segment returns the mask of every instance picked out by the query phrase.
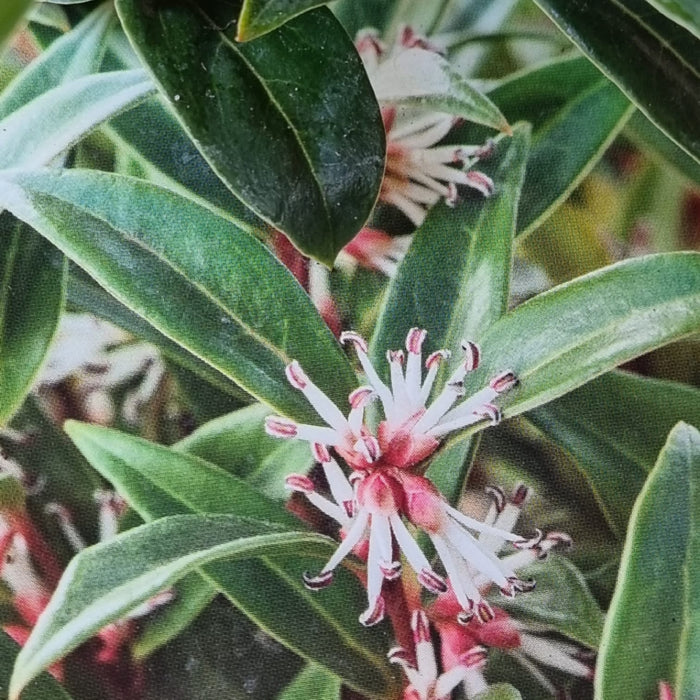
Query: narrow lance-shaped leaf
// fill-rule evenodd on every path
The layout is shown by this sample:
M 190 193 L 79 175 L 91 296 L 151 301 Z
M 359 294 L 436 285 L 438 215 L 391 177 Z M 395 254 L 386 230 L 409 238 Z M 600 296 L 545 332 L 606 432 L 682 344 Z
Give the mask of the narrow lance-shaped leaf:
M 700 678 L 696 672 L 700 638 L 699 602 L 700 578 L 697 567 L 700 537 L 700 432 L 685 423 L 679 423 L 672 431 L 633 509 L 616 588 L 606 623 L 597 668 L 595 685 L 596 699 L 657 698 L 659 681 L 668 683 L 679 700 L 691 700 L 700 694 Z
M 315 700 L 339 700 L 341 691 L 341 684 L 339 679 L 315 664 L 307 664 L 286 688 L 278 695 L 277 700 L 308 700 L 312 695 Z
M 341 573 L 330 587 L 319 595 L 306 589 L 300 576 L 304 570 L 318 568 L 318 562 L 303 556 L 288 556 L 275 559 L 210 565 L 205 571 L 217 588 L 260 627 L 305 659 L 315 662 L 339 676 L 349 685 L 370 696 L 389 692 L 393 682 L 385 654 L 390 642 L 381 629 L 368 630 L 357 623 L 358 612 L 363 606 L 363 590 L 348 572 Z M 99 427 L 69 422 L 65 428 L 91 464 L 125 496 L 133 508 L 146 520 L 187 513 L 229 513 L 233 507 L 245 514 L 292 526 L 296 525 L 296 520 L 283 507 L 257 492 L 248 484 L 217 467 L 193 456 L 180 454 L 137 438 Z
M 693 0 L 646 0 L 652 4 L 661 12 L 674 21 L 680 24 L 700 38 L 700 6 Z
M 453 351 L 457 362 L 460 358 L 458 349 L 462 339 L 479 342 L 483 333 L 505 311 L 508 299 L 512 252 L 518 201 L 526 166 L 529 141 L 529 127 L 521 124 L 515 127 L 512 138 L 503 138 L 497 143 L 494 155 L 484 163 L 483 171 L 495 181 L 496 193 L 488 199 L 472 196 L 452 209 L 443 204 L 434 208 L 416 234 L 407 254 L 391 284 L 372 342 L 372 352 L 377 366 L 384 366 L 385 350 L 402 346 L 408 329 L 416 325 L 428 330 L 428 342 L 433 350 L 443 347 Z M 429 476 L 450 500 L 457 499 L 477 445 L 461 445 L 441 453 L 431 464 Z
M 81 77 L 97 71 L 106 47 L 105 38 L 107 30 L 114 19 L 113 9 L 106 4 L 97 8 L 73 29 L 57 39 L 52 44 L 24 69 L 16 77 L 0 94 L 0 120 L 4 118 L 33 99 L 64 82 Z
M 0 423 L 5 423 L 21 404 L 32 386 L 54 336 L 63 306 L 65 286 L 65 263 L 48 242 L 26 226 L 6 213 L 0 216 L 0 271 L 2 275 L 2 287 L 0 291 Z
M 574 456 L 590 485 L 611 527 L 620 538 L 624 537 L 632 507 L 671 428 L 680 420 L 700 426 L 700 391 L 684 385 L 620 372 L 610 372 L 546 405 L 529 412 L 526 418 Z
M 517 221 L 517 234 L 527 234 L 536 228 L 572 193 L 599 159 L 635 110 L 626 97 L 583 56 L 558 60 L 505 80 L 488 92 L 488 96 L 511 122 L 522 120 L 530 122 L 533 130 L 531 148 Z M 487 133 L 466 123 L 448 136 L 450 142 L 477 143 L 486 138 Z
M 236 39 L 240 41 L 249 41 L 265 34 L 277 28 L 297 16 L 311 9 L 328 3 L 324 0 L 244 0 L 242 8 L 239 16 Z
M 639 355 L 696 331 L 700 322 L 700 253 L 669 253 L 636 258 L 604 268 L 554 288 L 529 300 L 504 316 L 490 328 L 482 339 L 482 365 L 465 380 L 465 392 L 469 394 L 479 389 L 489 378 L 507 367 L 519 377 L 520 383 L 503 402 L 503 417 L 513 416 L 553 400 L 604 372 Z M 467 437 L 469 430 L 456 439 Z
M 380 187 L 384 160 L 384 129 L 374 95 L 359 58 L 348 36 L 326 8 L 310 11 L 260 38 L 244 44 L 235 43 L 237 3 L 208 0 L 194 5 L 183 0 L 156 6 L 144 13 L 139 0 L 117 0 L 117 10 L 132 44 L 150 70 L 198 148 L 231 190 L 258 215 L 288 235 L 302 251 L 330 265 L 341 248 L 359 231 L 371 212 Z
M 133 311 L 150 321 L 157 329 L 282 413 L 301 420 L 315 416 L 285 379 L 285 365 L 295 358 L 306 368 L 312 379 L 342 407 L 356 382 L 347 359 L 301 287 L 264 245 L 223 217 L 175 193 L 132 178 L 93 171 L 68 170 L 59 174 L 51 172 L 6 174 L 0 190 L 0 202 L 39 231 Z M 256 280 L 254 295 L 249 288 L 252 279 Z
M 537 4 L 554 20 L 562 31 L 607 75 L 617 84 L 638 107 L 668 135 L 696 159 L 700 159 L 700 123 L 695 117 L 695 110 L 700 89 L 700 52 L 698 48 L 698 38 L 657 11 L 645 0 L 615 0 L 593 4 L 583 0 L 536 0 Z M 619 44 L 620 37 L 625 37 L 625 50 L 621 51 Z
M 43 673 L 29 684 L 22 694 L 22 700 L 70 700 L 70 696 L 57 680 L 47 673 Z M 20 646 L 15 642 L 4 632 L 0 631 L 0 687 L 6 690 L 15 660 L 20 650 Z
M 306 551 L 322 556 L 333 548 L 333 541 L 315 533 L 297 532 L 270 523 L 228 515 L 182 515 L 163 519 L 128 531 L 105 543 L 99 544 L 82 551 L 70 563 L 63 575 L 54 594 L 17 659 L 10 685 L 9 698 L 16 699 L 24 686 L 40 672 L 87 640 L 104 626 L 121 618 L 150 597 L 165 589 L 202 565 L 220 559 L 234 559 Z
M 147 95 L 154 88 L 142 70 L 112 72 L 83 77 L 66 83 L 44 93 L 10 114 L 0 122 L 0 169 L 24 167 L 33 168 L 45 165 L 79 140 L 100 123 Z

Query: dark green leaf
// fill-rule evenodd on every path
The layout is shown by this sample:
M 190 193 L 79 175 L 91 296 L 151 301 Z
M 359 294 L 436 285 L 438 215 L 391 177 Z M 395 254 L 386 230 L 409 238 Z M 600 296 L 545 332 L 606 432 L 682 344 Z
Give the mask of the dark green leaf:
M 497 193 L 485 200 L 474 197 L 458 205 L 455 210 L 444 205 L 434 208 L 416 234 L 412 244 L 391 285 L 372 342 L 372 353 L 378 366 L 385 366 L 384 355 L 387 349 L 402 347 L 408 329 L 414 326 L 426 327 L 431 348 L 458 348 L 462 338 L 478 340 L 486 330 L 507 309 L 513 241 L 517 209 L 528 154 L 529 130 L 525 125 L 517 125 L 511 139 L 505 138 L 497 145 L 495 154 L 484 165 L 484 170 L 496 183 Z M 470 446 L 462 445 L 446 450 L 431 463 L 429 474 L 449 500 L 457 500 L 477 446 Z
M 700 7 L 695 0 L 647 0 L 668 17 L 686 28 L 700 38 Z
M 106 4 L 92 11 L 79 25 L 56 40 L 13 80 L 0 95 L 0 120 L 4 118 L 43 93 L 63 83 L 97 71 L 105 49 L 105 36 L 114 17 L 111 6 Z
M 383 172 L 384 130 L 376 100 L 357 53 L 340 25 L 324 7 L 307 13 L 259 39 L 242 45 L 234 42 L 236 5 L 209 0 L 193 5 L 182 0 L 144 12 L 138 0 L 119 0 L 116 5 L 127 34 L 205 158 L 234 193 L 260 216 L 287 234 L 302 251 L 330 265 L 341 248 L 356 234 L 367 219 L 377 196 Z
M 219 590 L 259 626 L 305 659 L 316 662 L 343 678 L 346 683 L 370 695 L 382 694 L 393 683 L 384 657 L 390 641 L 378 629 L 368 630 L 358 625 L 357 616 L 363 605 L 363 592 L 350 575 L 338 575 L 332 586 L 319 595 L 307 590 L 302 583 L 301 573 L 306 569 L 318 568 L 319 562 L 298 555 L 272 561 L 260 560 L 210 566 L 205 570 Z M 281 505 L 272 502 L 243 482 L 217 467 L 193 456 L 179 454 L 165 448 L 114 431 L 76 423 L 67 423 L 66 429 L 97 470 L 117 487 L 141 516 L 148 520 L 183 513 L 230 512 L 233 507 L 239 512 L 264 514 L 268 519 L 287 524 L 297 522 Z
M 0 423 L 5 423 L 21 404 L 32 386 L 55 333 L 63 306 L 65 286 L 65 264 L 61 259 L 57 260 L 51 245 L 25 225 L 4 214 L 0 219 L 0 270 L 3 274 L 0 296 Z
M 298 419 L 316 419 L 314 412 L 285 378 L 284 366 L 293 359 L 299 360 L 313 380 L 342 407 L 357 381 L 344 355 L 307 296 L 284 266 L 258 241 L 225 218 L 177 194 L 139 180 L 102 172 L 69 170 L 59 174 L 50 172 L 8 174 L 0 189 L 2 204 L 29 222 L 129 308 L 150 321 L 157 329 L 279 411 Z M 257 280 L 253 294 L 249 280 Z
M 2 50 L 24 16 L 29 10 L 32 4 L 31 0 L 4 0 L 0 6 L 0 50 Z
M 22 700 L 70 700 L 70 696 L 54 678 L 47 673 L 43 673 L 25 689 L 22 695 Z M 7 697 L 8 684 L 14 662 L 20 650 L 20 646 L 13 641 L 5 632 L 0 631 L 0 692 L 3 697 Z
M 470 395 L 485 385 L 489 378 L 507 369 L 514 371 L 521 382 L 504 400 L 504 417 L 513 416 L 553 400 L 614 367 L 648 351 L 696 331 L 700 322 L 700 253 L 671 253 L 635 258 L 599 270 L 554 288 L 529 300 L 504 316 L 486 331 L 481 340 L 482 365 L 465 379 L 465 394 Z M 472 429 L 462 434 L 461 439 L 471 433 Z
M 700 426 L 700 391 L 680 384 L 618 372 L 604 375 L 549 404 L 528 413 L 527 418 L 549 437 L 568 450 L 583 470 L 609 523 L 619 537 L 624 536 L 632 506 L 671 428 L 681 419 Z
M 23 485 L 17 478 L 8 474 L 0 474 L 0 511 L 5 515 L 11 512 L 15 512 L 24 510 L 26 499 L 26 493 Z
M 518 619 L 525 623 L 529 621 L 560 633 L 574 640 L 593 649 L 597 649 L 600 642 L 604 621 L 604 615 L 588 588 L 580 571 L 563 556 L 551 555 L 546 562 L 538 562 L 523 569 L 523 575 L 534 578 L 537 584 L 536 589 L 527 595 L 519 596 L 511 600 L 499 598 L 498 605 L 517 615 Z
M 608 700 L 626 700 L 630 698 L 657 698 L 659 681 L 669 682 L 679 700 L 693 700 L 700 692 L 700 676 L 696 673 L 700 640 L 699 599 L 700 581 L 697 565 L 700 547 L 700 432 L 687 424 L 679 423 L 671 433 L 633 509 L 616 588 L 604 630 L 596 677 L 596 698 Z
M 278 696 L 278 700 L 307 700 L 312 697 L 316 700 L 340 700 L 341 685 L 339 679 L 315 664 L 308 664 Z
M 532 143 L 518 216 L 517 234 L 526 234 L 538 227 L 576 188 L 595 164 L 634 111 L 628 100 L 582 56 L 555 61 L 507 79 L 487 93 L 511 123 L 522 120 L 532 123 Z M 449 137 L 454 142 L 476 143 L 487 136 L 467 124 Z
M 695 114 L 700 85 L 700 46 L 698 38 L 655 10 L 644 0 L 613 0 L 592 4 L 586 0 L 536 0 L 537 4 L 554 20 L 562 31 L 585 52 L 592 61 L 619 86 L 646 116 L 696 159 L 700 159 L 700 123 Z M 626 50 L 620 50 L 619 40 L 624 37 Z
M 236 39 L 240 41 L 249 41 L 265 34 L 279 27 L 288 21 L 310 9 L 326 4 L 326 0 L 244 0 L 242 9 L 239 18 Z
M 0 123 L 0 169 L 21 167 L 34 168 L 47 165 L 51 160 L 74 144 L 99 124 L 145 96 L 154 88 L 142 70 L 132 70 L 91 75 L 70 81 L 43 93 L 6 117 Z
M 202 565 L 221 559 L 242 559 L 266 555 L 272 556 L 301 551 L 323 555 L 332 550 L 333 541 L 315 533 L 297 532 L 267 522 L 228 515 L 181 515 L 162 519 L 128 531 L 110 540 L 84 550 L 73 559 L 65 571 L 52 598 L 18 657 L 10 685 L 9 697 L 16 699 L 24 686 L 40 672 L 88 639 L 104 626 L 121 618 L 150 597 L 172 585 Z

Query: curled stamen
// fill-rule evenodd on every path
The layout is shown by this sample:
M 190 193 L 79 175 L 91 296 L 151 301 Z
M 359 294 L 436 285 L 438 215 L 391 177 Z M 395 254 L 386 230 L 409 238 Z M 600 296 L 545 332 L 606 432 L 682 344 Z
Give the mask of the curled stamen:
M 298 430 L 297 424 L 290 420 L 282 417 L 273 415 L 265 417 L 265 432 L 272 437 L 293 438 L 297 436 Z
M 398 664 L 405 668 L 415 669 L 415 666 L 412 662 L 412 658 L 408 651 L 402 647 L 391 647 L 387 655 L 389 662 Z
M 506 505 L 506 498 L 505 494 L 502 489 L 492 486 L 485 487 L 485 491 L 493 500 L 497 513 L 502 513 Z
M 461 625 L 465 626 L 469 624 L 473 620 L 474 616 L 474 612 L 473 608 L 469 610 L 462 610 L 458 613 L 457 618 L 457 622 Z
M 356 409 L 364 407 L 366 404 L 377 396 L 372 387 L 368 386 L 361 386 L 351 392 L 348 397 L 349 403 L 352 409 Z
M 339 341 L 343 346 L 349 342 L 354 344 L 357 349 L 366 354 L 368 351 L 367 343 L 363 337 L 354 331 L 343 331 L 340 336 Z
M 515 374 L 511 371 L 507 371 L 493 378 L 489 383 L 490 387 L 499 394 L 505 393 L 515 387 L 519 381 Z
M 519 484 L 515 489 L 511 498 L 511 503 L 515 506 L 522 507 L 528 498 L 530 494 L 530 489 L 523 484 Z
M 414 643 L 417 644 L 424 642 L 431 642 L 431 637 L 428 619 L 426 613 L 422 610 L 414 610 L 411 619 L 411 626 L 413 633 Z
M 315 591 L 325 588 L 331 584 L 334 576 L 333 571 L 327 571 L 313 576 L 310 572 L 303 572 L 302 576 L 305 586 L 309 589 Z
M 444 593 L 449 589 L 444 578 L 431 569 L 423 568 L 418 574 L 417 578 L 420 584 L 429 591 L 435 594 Z
M 449 359 L 451 355 L 449 351 L 444 349 L 440 349 L 430 354 L 425 361 L 425 365 L 426 369 L 431 369 L 435 365 L 439 365 L 440 363 Z
M 427 334 L 425 329 L 415 327 L 410 329 L 406 339 L 406 349 L 409 353 L 416 354 L 420 354 L 421 352 L 422 346 Z
M 327 463 L 331 461 L 331 456 L 329 451 L 326 446 L 320 443 L 312 443 L 312 453 L 316 461 L 322 464 Z
M 306 476 L 298 474 L 291 474 L 285 478 L 285 487 L 293 491 L 309 495 L 315 491 L 315 487 L 311 479 Z
M 502 418 L 502 413 L 499 407 L 498 407 L 493 404 L 487 403 L 474 412 L 476 414 L 489 420 L 492 426 L 494 426 L 501 422 Z
M 480 361 L 480 349 L 478 345 L 470 341 L 462 340 L 462 348 L 465 354 L 464 366 L 467 372 L 472 372 L 478 368 Z
M 380 596 L 374 605 L 370 607 L 360 615 L 359 620 L 362 625 L 367 627 L 376 625 L 384 619 L 385 613 L 385 604 L 383 598 Z
M 307 387 L 308 382 L 308 378 L 302 369 L 298 361 L 294 360 L 290 364 L 286 366 L 285 371 L 289 383 L 295 388 L 301 390 Z
M 402 566 L 400 561 L 394 561 L 390 562 L 380 562 L 380 568 L 385 579 L 390 581 L 398 579 L 401 575 L 402 571 Z
M 536 528 L 535 535 L 531 538 L 513 542 L 513 545 L 518 549 L 534 549 L 538 547 L 542 541 L 544 537 L 542 530 Z
M 495 614 L 492 608 L 486 601 L 482 599 L 476 604 L 476 608 L 475 613 L 480 622 L 485 623 L 489 622 L 495 618 Z

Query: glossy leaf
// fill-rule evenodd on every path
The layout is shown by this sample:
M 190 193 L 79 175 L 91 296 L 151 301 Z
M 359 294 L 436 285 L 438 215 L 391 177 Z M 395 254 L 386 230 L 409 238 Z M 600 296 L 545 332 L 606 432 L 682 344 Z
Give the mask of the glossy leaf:
M 316 700 L 339 700 L 341 691 L 341 684 L 339 679 L 318 666 L 308 663 L 293 680 L 278 696 L 278 700 L 307 700 L 312 697 Z
M 302 657 L 320 664 L 342 678 L 348 684 L 369 695 L 385 693 L 393 682 L 385 657 L 388 640 L 379 628 L 368 630 L 357 623 L 358 611 L 363 609 L 364 593 L 350 574 L 341 572 L 331 586 L 319 595 L 304 588 L 301 575 L 304 570 L 318 568 L 319 562 L 302 556 L 291 556 L 270 561 L 260 560 L 206 567 L 207 574 L 219 590 L 259 626 Z M 103 428 L 70 422 L 65 427 L 80 449 L 100 473 L 114 485 L 144 519 L 149 520 L 182 513 L 240 512 L 264 514 L 268 519 L 290 525 L 299 523 L 282 506 L 271 501 L 222 469 L 195 457 L 176 453 L 166 448 Z
M 156 651 L 178 636 L 195 620 L 213 599 L 217 591 L 212 585 L 197 573 L 187 575 L 174 586 L 175 598 L 166 605 L 141 623 L 138 637 L 131 646 L 131 655 L 136 661 L 141 661 L 149 657 Z
M 604 614 L 588 588 L 582 574 L 566 557 L 553 555 L 545 562 L 539 562 L 522 569 L 525 576 L 534 578 L 537 584 L 535 590 L 528 594 L 511 599 L 498 598 L 498 605 L 510 612 L 515 613 L 518 619 L 524 623 L 531 622 L 535 624 L 560 633 L 592 649 L 598 649 L 603 629 Z
M 173 449 L 198 456 L 246 480 L 250 485 L 277 500 L 286 500 L 289 494 L 284 485 L 285 477 L 292 473 L 306 473 L 312 467 L 313 459 L 306 443 L 299 441 L 281 441 L 267 435 L 264 428 L 264 418 L 271 413 L 264 405 L 254 404 L 208 422 L 175 445 Z
M 565 448 L 577 461 L 589 482 L 608 521 L 617 535 L 623 538 L 632 507 L 671 428 L 680 420 L 700 426 L 700 391 L 680 384 L 619 372 L 612 372 L 602 376 L 548 404 L 528 413 L 526 417 L 546 435 Z
M 229 515 L 182 515 L 162 519 L 128 531 L 107 542 L 96 545 L 80 552 L 67 567 L 52 598 L 18 657 L 10 684 L 9 696 L 14 700 L 26 684 L 40 672 L 87 640 L 104 626 L 121 618 L 150 597 L 172 585 L 201 565 L 221 559 L 242 559 L 267 555 L 273 556 L 298 550 L 317 553 L 322 556 L 332 549 L 333 541 L 315 533 L 297 532 L 266 522 Z
M 627 99 L 584 57 L 576 57 L 558 60 L 506 79 L 486 94 L 512 123 L 521 120 L 530 122 L 533 130 L 531 148 L 518 216 L 517 233 L 521 235 L 533 231 L 564 201 L 586 176 L 625 124 L 634 110 Z M 477 143 L 488 135 L 466 124 L 449 137 L 452 142 Z
M 238 22 L 236 39 L 243 42 L 251 40 L 263 35 L 279 27 L 288 21 L 310 9 L 326 4 L 326 0 L 244 0 Z
M 492 326 L 481 339 L 482 365 L 464 380 L 467 396 L 478 390 L 492 377 L 508 368 L 516 373 L 521 382 L 503 401 L 503 414 L 506 418 L 533 409 L 574 389 L 602 373 L 643 353 L 696 331 L 700 320 L 700 253 L 671 253 L 635 258 L 599 270 L 556 287 L 529 300 L 504 316 Z M 455 439 L 462 439 L 471 433 L 472 428 Z
M 700 6 L 693 0 L 646 0 L 652 4 L 661 12 L 674 21 L 680 24 L 700 38 Z
M 400 105 L 407 104 L 458 115 L 472 122 L 485 125 L 504 131 L 511 131 L 508 123 L 497 107 L 488 98 L 452 69 L 449 63 L 437 53 L 419 48 L 411 48 L 399 52 L 382 63 L 372 73 L 372 86 L 383 102 Z
M 133 70 L 90 75 L 68 82 L 45 92 L 0 121 L 0 169 L 24 167 L 33 168 L 44 166 L 83 137 L 100 123 L 147 95 L 154 88 L 142 70 Z
M 670 683 L 678 700 L 691 700 L 700 694 L 700 679 L 697 673 L 697 654 L 700 647 L 700 621 L 698 617 L 698 594 L 700 583 L 697 566 L 700 536 L 700 432 L 687 424 L 679 423 L 672 431 L 633 509 L 616 588 L 606 623 L 597 668 L 595 686 L 597 698 L 608 700 L 657 697 L 659 681 Z
M 554 20 L 562 31 L 585 52 L 592 61 L 622 89 L 638 108 L 668 135 L 696 159 L 700 159 L 700 125 L 694 112 L 700 87 L 700 55 L 697 37 L 653 9 L 646 0 L 613 0 L 592 5 L 586 0 L 536 0 L 537 4 Z M 619 37 L 625 37 L 625 45 L 631 47 L 629 51 L 619 51 Z
M 330 265 L 341 248 L 357 233 L 368 217 L 376 199 L 383 174 L 384 150 L 384 129 L 374 95 L 356 51 L 340 25 L 325 8 L 310 11 L 257 40 L 243 44 L 235 43 L 235 4 L 207 0 L 196 5 L 180 1 L 143 13 L 139 0 L 118 0 L 117 8 L 127 34 L 201 152 L 232 191 L 264 219 L 287 234 L 302 251 Z
M 4 118 L 43 93 L 65 82 L 97 72 L 106 47 L 105 36 L 114 18 L 111 7 L 105 4 L 92 12 L 72 30 L 57 39 L 42 53 L 23 70 L 16 77 L 0 94 L 0 120 Z
M 22 695 L 22 700 L 70 700 L 70 697 L 64 688 L 51 676 L 47 673 L 43 673 L 25 689 Z M 6 691 L 8 683 L 16 657 L 20 650 L 20 646 L 15 642 L 4 632 L 0 631 L 0 689 Z
M 282 413 L 301 419 L 315 418 L 315 413 L 286 381 L 284 367 L 293 359 L 298 359 L 315 382 L 342 407 L 355 384 L 355 378 L 345 356 L 302 289 L 266 247 L 225 218 L 177 194 L 139 180 L 101 172 L 72 170 L 63 172 L 15 173 L 8 175 L 0 188 L 1 203 L 26 220 L 95 278 L 98 283 L 167 336 Z M 249 280 L 256 279 L 255 294 L 250 293 Z
M 512 138 L 505 138 L 498 143 L 494 154 L 484 165 L 484 170 L 496 183 L 497 193 L 487 199 L 472 197 L 452 209 L 443 204 L 434 208 L 416 234 L 407 254 L 391 284 L 372 342 L 372 352 L 377 367 L 385 367 L 385 350 L 403 346 L 408 329 L 414 326 L 427 328 L 429 348 L 458 348 L 463 338 L 478 340 L 485 331 L 507 309 L 512 251 L 518 202 L 528 155 L 529 129 L 524 125 L 517 125 Z M 455 501 L 459 496 L 476 448 L 475 443 L 469 446 L 461 445 L 445 450 L 433 460 L 428 473 L 448 499 Z
M 2 50 L 14 32 L 24 16 L 29 10 L 32 4 L 31 0 L 4 0 L 0 6 L 0 50 Z
M 0 292 L 0 423 L 5 423 L 19 407 L 32 386 L 54 336 L 63 306 L 65 286 L 65 265 L 62 260 L 56 260 L 52 246 L 27 226 L 5 214 L 0 217 L 0 271 L 2 275 L 2 288 Z

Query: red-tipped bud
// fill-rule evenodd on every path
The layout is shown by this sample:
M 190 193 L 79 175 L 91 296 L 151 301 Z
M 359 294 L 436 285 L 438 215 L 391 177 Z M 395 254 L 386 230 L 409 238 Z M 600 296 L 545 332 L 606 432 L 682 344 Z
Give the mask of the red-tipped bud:
M 293 421 L 279 416 L 269 416 L 265 418 L 265 432 L 272 437 L 283 438 L 292 438 L 296 437 L 298 431 L 297 426 Z
M 331 456 L 329 451 L 327 447 L 320 443 L 313 443 L 311 448 L 314 459 L 318 462 L 324 464 L 331 462 Z
M 348 397 L 349 402 L 352 409 L 357 409 L 363 406 L 376 397 L 376 394 L 371 386 L 361 386 L 351 392 Z
M 406 340 L 406 349 L 409 353 L 416 354 L 421 354 L 422 346 L 427 334 L 425 329 L 414 327 L 408 332 Z
M 476 370 L 479 366 L 481 354 L 479 346 L 475 343 L 470 341 L 462 341 L 462 348 L 465 354 L 465 358 L 464 363 L 466 371 L 469 372 Z
M 505 393 L 515 387 L 519 381 L 515 374 L 511 371 L 507 371 L 493 378 L 489 383 L 490 387 L 499 394 Z
M 315 487 L 311 479 L 306 476 L 298 474 L 291 474 L 285 478 L 285 487 L 299 493 L 309 494 L 315 492 Z
M 434 365 L 441 363 L 439 362 L 446 361 L 450 356 L 451 354 L 448 350 L 442 349 L 434 352 L 429 355 L 425 362 L 426 369 L 430 369 Z
M 353 344 L 356 350 L 364 353 L 365 355 L 368 351 L 367 343 L 364 338 L 354 331 L 345 331 L 341 333 L 339 341 L 343 345 L 347 344 L 348 342 Z
M 291 385 L 296 389 L 303 390 L 307 386 L 309 379 L 302 369 L 298 361 L 295 360 L 286 366 L 285 370 L 287 378 Z
M 314 576 L 308 572 L 304 572 L 302 576 L 305 586 L 309 589 L 314 591 L 323 589 L 331 584 L 333 580 L 333 571 L 326 571 Z

